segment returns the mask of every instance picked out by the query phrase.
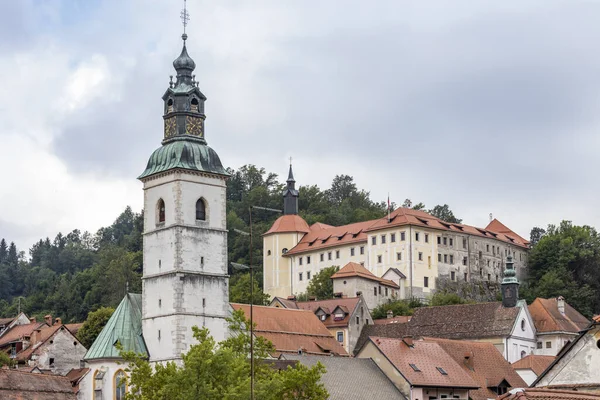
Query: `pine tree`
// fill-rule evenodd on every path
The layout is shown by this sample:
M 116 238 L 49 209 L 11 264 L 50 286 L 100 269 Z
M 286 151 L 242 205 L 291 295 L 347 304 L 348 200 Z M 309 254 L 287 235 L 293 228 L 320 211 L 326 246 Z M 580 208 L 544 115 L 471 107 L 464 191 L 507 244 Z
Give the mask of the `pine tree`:
M 0 240 L 0 264 L 4 263 L 6 261 L 8 254 L 8 247 L 6 242 L 4 238 Z
M 18 252 L 16 246 L 14 242 L 11 242 L 6 260 L 6 263 L 12 267 L 16 267 L 18 263 Z

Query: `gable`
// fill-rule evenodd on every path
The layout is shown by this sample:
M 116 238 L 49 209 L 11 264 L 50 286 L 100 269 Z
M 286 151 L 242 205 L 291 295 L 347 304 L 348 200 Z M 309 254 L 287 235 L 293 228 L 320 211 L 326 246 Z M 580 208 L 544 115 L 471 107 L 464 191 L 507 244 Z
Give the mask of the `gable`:
M 520 301 L 517 306 L 520 310 L 516 318 L 511 332 L 511 336 L 521 338 L 535 340 L 536 338 L 536 332 L 534 323 L 527 306 L 524 301 Z

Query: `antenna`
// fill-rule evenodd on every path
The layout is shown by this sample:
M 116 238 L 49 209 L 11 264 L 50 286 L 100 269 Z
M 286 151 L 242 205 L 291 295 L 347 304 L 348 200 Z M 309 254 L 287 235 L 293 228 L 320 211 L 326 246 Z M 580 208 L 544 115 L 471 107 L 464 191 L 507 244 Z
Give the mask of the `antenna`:
M 190 18 L 190 16 L 187 10 L 186 0 L 184 0 L 184 6 L 180 14 L 180 17 L 182 21 L 183 25 L 183 33 L 185 36 L 184 42 L 185 41 L 187 37 L 186 32 L 186 27 Z
M 489 217 L 490 222 L 494 221 L 493 220 L 493 214 L 491 213 L 490 212 Z

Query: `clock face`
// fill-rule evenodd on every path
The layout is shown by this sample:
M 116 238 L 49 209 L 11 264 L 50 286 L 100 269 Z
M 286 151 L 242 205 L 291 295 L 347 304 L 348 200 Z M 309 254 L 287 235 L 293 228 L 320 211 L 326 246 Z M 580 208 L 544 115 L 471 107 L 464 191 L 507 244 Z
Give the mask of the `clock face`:
M 175 117 L 170 117 L 172 118 L 165 119 L 164 122 L 164 138 L 168 138 L 175 135 L 176 131 L 176 122 Z
M 186 134 L 202 137 L 203 137 L 202 123 L 203 123 L 202 119 L 197 117 L 187 116 L 186 119 Z

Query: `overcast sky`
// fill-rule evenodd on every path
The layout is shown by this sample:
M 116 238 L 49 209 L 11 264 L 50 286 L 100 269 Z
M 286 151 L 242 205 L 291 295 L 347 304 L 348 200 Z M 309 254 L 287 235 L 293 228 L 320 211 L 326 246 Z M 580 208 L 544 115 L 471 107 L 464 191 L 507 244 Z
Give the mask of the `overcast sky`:
M 195 74 L 207 99 L 206 138 L 226 166 L 235 168 L 252 163 L 285 176 L 290 155 L 298 183 L 328 187 L 335 174 L 349 174 L 379 202 L 389 197 L 398 204 L 408 197 L 429 207 L 446 202 L 467 225 L 486 226 L 490 213 L 526 238 L 532 226 L 544 226 L 565 219 L 600 227 L 598 171 L 600 144 L 600 1 L 557 0 L 315 1 L 209 1 L 189 0 L 188 49 L 197 66 Z M 0 0 L 0 135 L 0 235 L 26 251 L 37 239 L 76 229 L 94 231 L 111 223 L 128 204 L 138 211 L 142 208 L 142 184 L 136 180 L 162 137 L 162 96 L 174 71 L 171 63 L 181 50 L 180 0 Z

